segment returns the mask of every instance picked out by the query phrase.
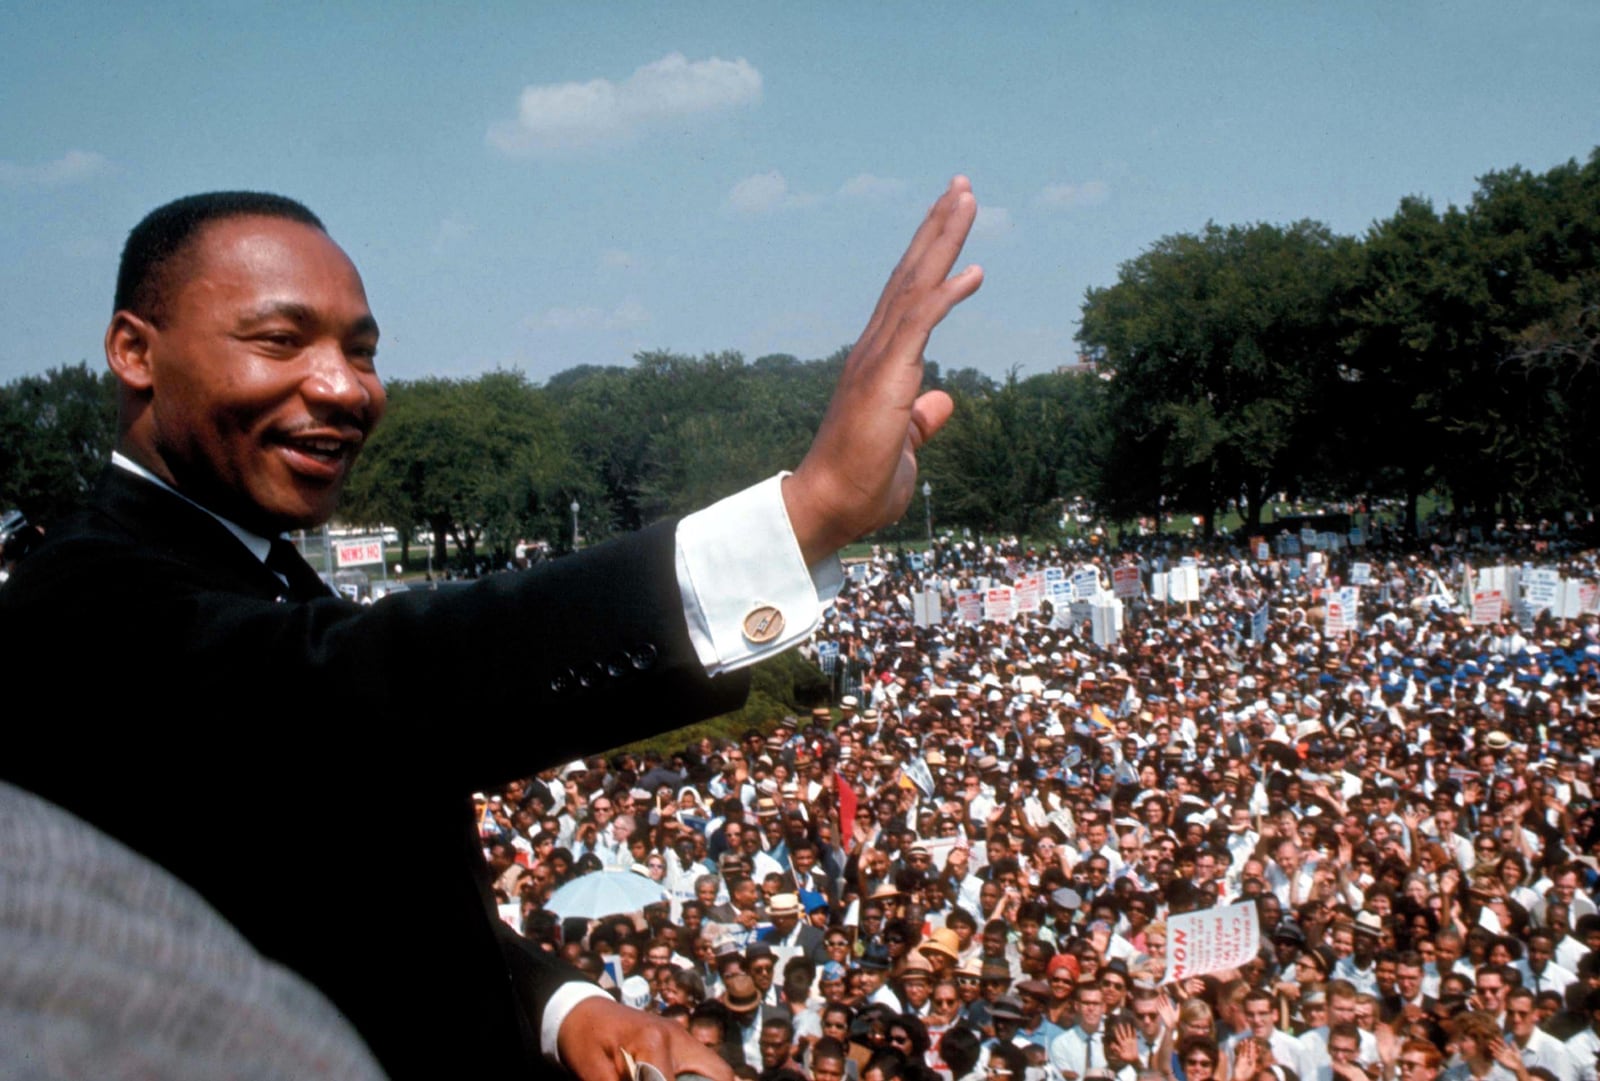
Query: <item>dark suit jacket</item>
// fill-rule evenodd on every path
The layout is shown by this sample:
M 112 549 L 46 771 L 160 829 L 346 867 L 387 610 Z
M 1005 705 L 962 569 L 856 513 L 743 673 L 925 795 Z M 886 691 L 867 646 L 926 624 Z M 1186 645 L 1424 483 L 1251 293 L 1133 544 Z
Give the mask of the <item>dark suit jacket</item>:
M 526 573 L 498 576 L 456 591 L 403 593 L 366 609 L 332 596 L 306 602 L 285 601 L 286 588 L 216 521 L 177 497 L 115 467 L 103 477 L 86 512 L 54 529 L 0 591 L 0 648 L 9 672 L 11 745 L 4 756 L 4 777 L 63 806 L 163 865 L 196 888 L 263 952 L 313 980 L 346 1013 L 392 1076 L 490 1076 L 488 1069 L 525 1069 L 538 1044 L 507 986 L 536 1017 L 552 989 L 576 975 L 504 934 L 490 907 L 468 795 L 476 789 L 737 706 L 747 681 L 706 677 L 688 640 L 674 569 L 674 531 L 671 522 Z M 45 674 L 66 668 L 71 677 L 51 682 Z

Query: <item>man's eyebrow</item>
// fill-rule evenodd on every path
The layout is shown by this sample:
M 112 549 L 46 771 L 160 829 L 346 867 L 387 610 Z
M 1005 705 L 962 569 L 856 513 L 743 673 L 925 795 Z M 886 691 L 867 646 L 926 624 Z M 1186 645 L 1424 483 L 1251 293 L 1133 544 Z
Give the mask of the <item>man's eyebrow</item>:
M 315 322 L 317 318 L 315 310 L 311 306 L 295 301 L 268 301 L 242 314 L 239 319 L 239 325 L 246 328 L 275 319 L 286 319 L 302 327 Z M 378 335 L 380 331 L 375 318 L 369 313 L 365 313 L 346 328 L 347 333 Z

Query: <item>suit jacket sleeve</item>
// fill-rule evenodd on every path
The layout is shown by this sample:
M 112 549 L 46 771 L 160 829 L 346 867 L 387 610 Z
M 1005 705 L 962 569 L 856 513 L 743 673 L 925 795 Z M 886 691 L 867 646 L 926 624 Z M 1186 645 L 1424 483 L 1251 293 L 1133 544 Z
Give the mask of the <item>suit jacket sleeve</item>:
M 240 700 L 243 687 L 284 694 L 292 708 L 273 710 L 278 730 L 292 740 L 311 715 L 340 718 L 337 727 L 318 726 L 323 750 L 366 768 L 420 769 L 429 782 L 464 792 L 737 707 L 747 691 L 746 676 L 708 677 L 689 639 L 674 566 L 674 525 L 671 521 L 524 572 L 493 576 L 468 586 L 397 594 L 366 608 L 336 597 L 285 604 L 281 584 L 210 517 L 134 477 L 113 477 L 110 495 L 87 523 L 36 553 L 6 590 L 5 602 L 57 646 L 81 643 L 85 629 L 116 648 L 96 662 L 113 676 L 137 680 L 159 673 L 170 694 L 204 705 L 208 723 L 222 710 L 250 715 L 261 703 Z

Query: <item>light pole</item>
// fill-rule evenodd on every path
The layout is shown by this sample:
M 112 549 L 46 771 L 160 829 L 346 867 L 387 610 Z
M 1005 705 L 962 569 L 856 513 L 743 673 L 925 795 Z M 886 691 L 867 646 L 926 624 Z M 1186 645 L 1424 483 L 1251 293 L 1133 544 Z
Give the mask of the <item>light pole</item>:
M 926 519 L 927 537 L 930 547 L 933 539 L 931 520 L 931 494 L 932 490 L 930 481 L 924 480 L 922 487 L 922 493 L 924 497 Z
M 579 543 L 578 520 L 580 505 L 575 498 L 570 505 L 570 509 L 572 516 L 572 542 L 574 551 L 578 550 Z

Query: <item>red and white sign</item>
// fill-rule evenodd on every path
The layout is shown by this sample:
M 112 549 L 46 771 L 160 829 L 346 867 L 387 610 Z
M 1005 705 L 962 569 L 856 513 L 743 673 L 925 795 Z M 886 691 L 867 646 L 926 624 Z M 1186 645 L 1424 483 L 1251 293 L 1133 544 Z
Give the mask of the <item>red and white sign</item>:
M 1112 573 L 1113 591 L 1114 596 L 1118 598 L 1135 598 L 1141 595 L 1142 589 L 1139 571 L 1137 567 L 1129 566 L 1121 566 L 1113 569 Z
M 1167 971 L 1164 982 L 1170 983 L 1210 973 L 1239 967 L 1256 956 L 1260 946 L 1260 932 L 1256 906 L 1249 901 L 1171 916 L 1168 920 Z
M 382 537 L 367 537 L 335 542 L 336 566 L 345 567 L 383 563 L 385 558 Z
M 983 605 L 983 619 L 991 621 L 1010 621 L 1014 616 L 1013 601 L 1013 592 L 1010 587 L 1000 587 L 987 590 L 984 594 Z
M 1042 574 L 1019 576 L 1015 581 L 1015 603 L 1017 613 L 1027 613 L 1039 611 L 1044 589 L 1044 579 Z
M 1472 624 L 1477 625 L 1487 625 L 1495 623 L 1500 619 L 1503 606 L 1503 593 L 1498 590 L 1486 590 L 1473 593 L 1472 614 Z
M 974 624 L 981 621 L 983 617 L 983 594 L 977 590 L 969 591 L 961 591 L 956 594 L 957 609 L 961 619 Z

